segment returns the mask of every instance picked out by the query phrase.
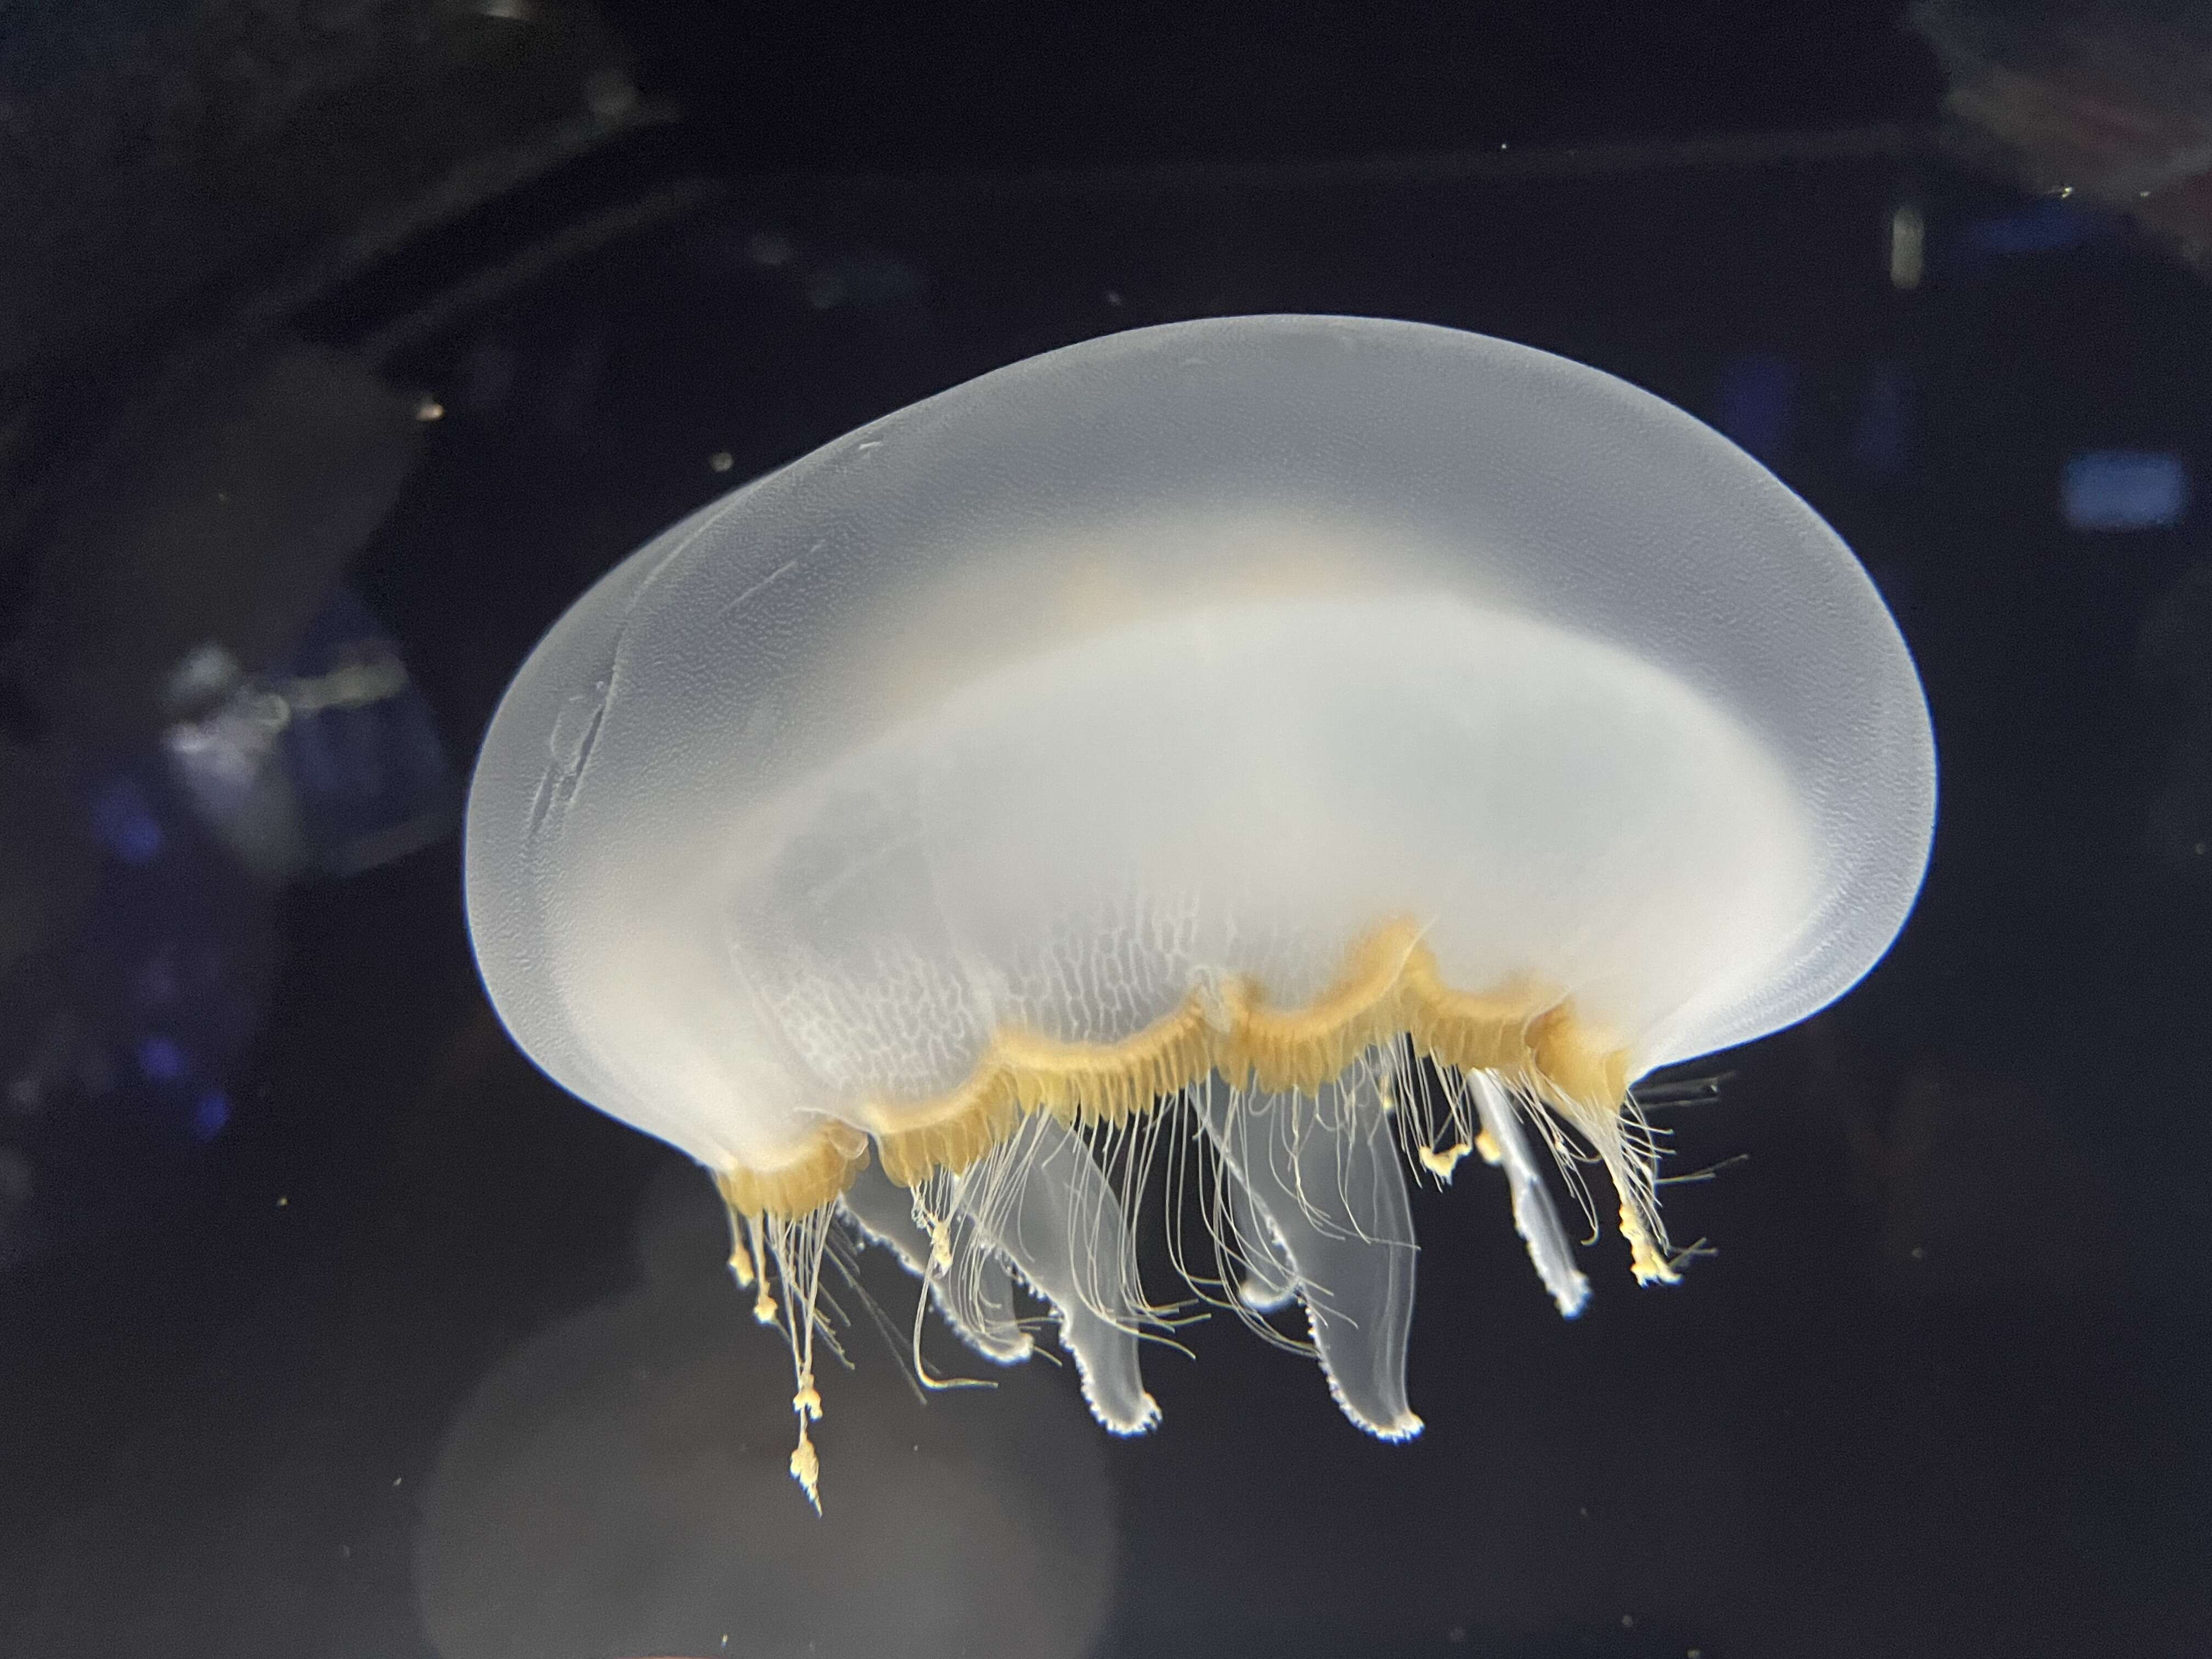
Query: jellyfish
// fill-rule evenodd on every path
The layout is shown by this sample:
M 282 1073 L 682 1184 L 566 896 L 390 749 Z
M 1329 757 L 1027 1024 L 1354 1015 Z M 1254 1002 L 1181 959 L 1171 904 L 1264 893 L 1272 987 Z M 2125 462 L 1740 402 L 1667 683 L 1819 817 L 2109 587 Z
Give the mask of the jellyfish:
M 1405 1385 L 1417 1257 L 1409 1183 L 1448 1184 L 1469 1152 L 1495 1167 L 1544 1291 L 1571 1316 L 1589 1293 L 1560 1192 L 1592 1219 L 1611 1209 L 1638 1281 L 1679 1277 L 1656 1198 L 1661 1142 L 1635 1092 L 1650 1073 L 1789 1026 L 1844 994 L 1887 949 L 1915 899 L 1933 832 L 1935 750 L 1917 674 L 1882 599 L 1840 538 L 1760 465 L 1685 413 L 1606 374 L 1517 344 L 1431 325 L 1328 316 L 1250 316 L 1137 329 L 1022 361 L 877 421 L 700 510 L 617 566 L 554 625 L 506 692 L 486 735 L 467 807 L 465 897 L 479 967 L 499 1016 L 538 1066 L 575 1096 L 678 1147 L 709 1171 L 731 1218 L 732 1270 L 790 1347 L 799 1437 L 790 1468 L 817 1508 L 824 1279 L 858 1237 L 910 1266 L 940 1316 L 986 1361 L 1017 1363 L 1052 1322 L 1099 1423 L 1127 1436 L 1156 1423 L 1141 1350 L 1209 1304 L 1316 1356 L 1345 1415 L 1386 1440 L 1419 1431 Z M 1155 1302 L 1138 1268 L 1148 1202 L 1167 1231 L 1182 1300 Z

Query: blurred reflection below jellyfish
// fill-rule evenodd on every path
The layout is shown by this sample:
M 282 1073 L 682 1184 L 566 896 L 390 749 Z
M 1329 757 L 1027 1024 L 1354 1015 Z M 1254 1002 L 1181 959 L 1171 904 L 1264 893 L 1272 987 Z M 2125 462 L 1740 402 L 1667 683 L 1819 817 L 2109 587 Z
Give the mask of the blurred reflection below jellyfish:
M 1277 315 L 1142 329 L 1022 362 L 883 419 L 711 505 L 620 564 L 562 617 L 523 667 L 489 730 L 468 809 L 467 899 L 478 960 L 500 1016 L 539 1066 L 578 1096 L 688 1152 L 712 1172 L 733 1220 L 732 1267 L 791 1345 L 800 1436 L 792 1472 L 815 1493 L 817 1297 L 831 1230 L 853 1225 L 903 1255 L 972 1347 L 1001 1362 L 1030 1352 L 1016 1286 L 1048 1300 L 1096 1417 L 1125 1435 L 1153 1424 L 1138 1346 L 1172 1316 L 1139 1285 L 1132 1218 L 1162 1166 L 1177 1262 L 1198 1295 L 1254 1319 L 1297 1301 L 1334 1397 L 1355 1424 L 1388 1439 L 1419 1431 L 1403 1384 L 1416 1264 L 1407 1179 L 1446 1180 L 1469 1150 L 1504 1170 L 1515 1223 L 1560 1311 L 1577 1312 L 1587 1289 L 1546 1182 L 1547 1155 L 1586 1211 L 1601 1172 L 1639 1281 L 1677 1276 L 1655 1200 L 1656 1146 L 1631 1091 L 1645 1073 L 1790 1025 L 1847 990 L 1887 948 L 1917 893 L 1933 824 L 1934 747 L 1916 672 L 1878 593 L 1834 533 L 1755 462 L 1687 416 L 1611 377 L 1525 348 L 1429 325 Z M 1208 1237 L 1184 1238 L 1176 1219 L 1194 1204 Z
M 780 1504 L 784 1450 L 729 1403 L 764 1388 L 775 1397 L 777 1355 L 732 1322 L 715 1242 L 722 1220 L 712 1195 L 672 1164 L 645 1197 L 633 1285 L 533 1334 L 500 1358 L 449 1425 L 422 1503 L 412 1569 L 421 1623 L 441 1659 L 615 1659 L 616 1656 L 943 1659 L 982 1655 L 1076 1659 L 1093 1650 L 1117 1571 L 1111 1495 L 1101 1449 L 1055 1378 L 1016 1376 L 980 1409 L 910 1413 L 906 1380 L 887 1365 L 855 1374 L 839 1394 L 840 1496 L 821 1524 L 794 1529 Z

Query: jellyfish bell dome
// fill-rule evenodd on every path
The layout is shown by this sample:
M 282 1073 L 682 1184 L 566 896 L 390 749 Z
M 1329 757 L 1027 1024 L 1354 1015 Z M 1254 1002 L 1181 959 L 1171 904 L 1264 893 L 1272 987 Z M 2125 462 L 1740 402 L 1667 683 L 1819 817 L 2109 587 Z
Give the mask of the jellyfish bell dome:
M 487 735 L 469 801 L 466 892 L 480 967 L 502 1020 L 538 1064 L 575 1094 L 688 1152 L 715 1174 L 765 1307 L 781 1306 L 810 1417 L 809 1304 L 824 1228 L 853 1224 L 909 1258 L 955 1327 L 993 1358 L 1018 1358 L 1008 1269 L 1054 1304 L 1097 1414 L 1123 1431 L 1152 1421 L 1134 1354 L 1150 1313 L 1127 1237 L 1143 1158 L 1174 1119 L 1208 1171 L 1211 1228 L 1245 1312 L 1296 1300 L 1346 1413 L 1382 1435 L 1413 1432 L 1401 1375 L 1413 1255 L 1404 1170 L 1444 1178 L 1468 1149 L 1501 1167 L 1542 1282 L 1571 1313 L 1584 1285 L 1523 1128 L 1610 1174 L 1638 1277 L 1674 1277 L 1654 1200 L 1656 1146 L 1631 1091 L 1645 1072 L 1786 1027 L 1846 991 L 1887 949 L 1917 894 L 1933 827 L 1935 755 L 1917 676 L 1880 596 L 1834 532 L 1755 461 L 1688 416 L 1618 380 L 1537 350 L 1432 325 L 1267 315 L 1139 329 L 1021 362 L 885 417 L 703 508 L 611 571 L 546 636 L 513 683 Z

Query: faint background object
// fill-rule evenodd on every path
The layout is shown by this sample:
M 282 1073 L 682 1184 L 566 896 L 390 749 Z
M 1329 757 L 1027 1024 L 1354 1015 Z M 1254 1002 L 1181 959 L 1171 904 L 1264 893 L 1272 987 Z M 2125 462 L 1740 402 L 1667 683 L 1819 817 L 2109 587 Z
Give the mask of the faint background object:
M 2136 635 L 2136 666 L 2140 681 L 2166 705 L 2172 732 L 2166 775 L 2147 810 L 2147 842 L 2156 867 L 2186 880 L 2201 892 L 2212 889 L 2212 560 L 2189 565 L 2154 605 Z
M 185 1188 L 195 1153 L 228 1129 L 280 957 L 276 890 L 306 875 L 349 875 L 428 845 L 454 821 L 457 787 L 430 714 L 389 635 L 339 578 L 388 514 L 422 459 L 422 405 L 357 358 L 276 331 L 181 357 L 131 397 L 42 490 L 10 502 L 16 537 L 0 540 L 0 568 L 11 565 L 0 708 L 0 1131 L 15 1178 L 0 1195 L 0 1264 L 85 1234 Z
M 1116 1547 L 1104 1455 L 1079 1401 L 1050 1375 L 991 1371 L 994 1389 L 917 1395 L 899 1354 L 915 1288 L 900 1274 L 863 1273 L 886 1295 L 879 1331 L 850 1283 L 833 1294 L 853 1319 L 842 1334 L 854 1365 L 824 1371 L 824 1437 L 836 1437 L 838 1477 L 817 1519 L 788 1479 L 787 1425 L 777 1396 L 790 1387 L 788 1360 L 775 1332 L 757 1328 L 726 1269 L 727 1222 L 705 1176 L 672 1160 L 645 1198 L 635 1287 L 525 1340 L 487 1375 L 450 1428 L 433 1474 L 413 1553 L 418 1608 L 442 1659 L 602 1659 L 605 1655 L 818 1655 L 823 1659 L 951 1659 L 971 1653 L 1074 1659 L 1089 1650 L 1109 1605 Z M 938 1362 L 952 1374 L 975 1376 L 981 1362 L 951 1351 Z
M 393 641 L 350 590 L 337 590 L 284 660 L 261 674 L 247 676 L 222 647 L 211 644 L 188 657 L 173 699 L 186 710 L 162 732 L 162 746 L 176 780 L 204 822 L 246 866 L 271 882 L 315 873 L 343 876 L 405 854 L 441 836 L 455 822 L 459 788 L 431 716 Z
M 572 153 L 645 113 L 611 93 L 625 60 L 592 0 L 538 0 L 505 10 L 459 0 L 196 0 L 179 5 L 81 0 L 65 8 L 10 8 L 0 68 L 0 485 L 18 483 L 9 465 L 40 446 L 12 449 L 7 417 L 22 392 L 98 396 L 111 376 L 133 380 L 186 329 L 221 316 L 225 289 L 266 283 L 271 271 L 361 252 L 446 202 L 499 188 L 554 153 Z
M 2062 475 L 2062 511 L 2069 526 L 2076 530 L 2112 532 L 2172 527 L 2182 520 L 2191 503 L 2191 490 L 2188 471 L 2181 457 L 2171 453 L 2122 450 L 2097 450 L 2082 453 L 2069 460 Z
M 1912 11 L 1913 28 L 1936 50 L 1952 84 L 1946 106 L 1961 155 L 2017 179 L 2027 188 L 2124 212 L 2172 244 L 2200 273 L 2212 274 L 2212 10 L 2191 0 L 2100 0 L 2086 6 L 2069 0 L 1925 0 Z
M 16 797 L 15 817 L 35 805 L 50 835 L 70 849 L 49 892 L 69 892 L 68 925 L 33 940 L 13 963 L 0 958 L 0 1146 L 14 1155 L 14 1201 L 0 1196 L 0 1267 L 101 1231 L 148 1205 L 151 1193 L 181 1190 L 200 1149 L 222 1133 L 233 1116 L 241 1065 L 259 1029 L 279 951 L 267 890 L 206 838 L 172 791 L 154 752 L 101 750 L 51 759 L 46 790 Z M 0 896 L 25 874 L 9 844 Z
M 171 715 L 170 702 L 210 672 L 210 642 L 252 672 L 276 666 L 299 647 L 339 578 L 401 495 L 421 459 L 425 427 L 416 398 L 351 355 L 277 334 L 230 343 L 172 368 L 121 407 L 83 457 L 54 480 L 22 538 L 34 550 L 25 629 L 31 693 L 61 736 L 83 744 L 128 747 L 149 739 Z

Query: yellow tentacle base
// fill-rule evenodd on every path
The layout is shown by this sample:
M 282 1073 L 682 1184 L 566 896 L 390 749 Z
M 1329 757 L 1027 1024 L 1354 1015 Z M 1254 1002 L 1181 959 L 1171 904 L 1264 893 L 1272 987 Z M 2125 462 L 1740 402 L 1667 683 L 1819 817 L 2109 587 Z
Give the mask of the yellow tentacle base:
M 722 1194 L 734 1214 L 796 1219 L 841 1195 L 867 1162 L 871 1135 L 886 1175 L 899 1184 L 915 1187 L 938 1170 L 960 1173 L 1012 1134 L 1029 1112 L 1045 1110 L 1070 1123 L 1123 1122 L 1218 1071 L 1232 1085 L 1277 1091 L 1318 1089 L 1370 1051 L 1406 1036 L 1417 1054 L 1459 1072 L 1489 1071 L 1553 1113 L 1599 1154 L 1620 1191 L 1621 1224 L 1639 1280 L 1674 1279 L 1652 1203 L 1649 1158 L 1627 1139 L 1627 1050 L 1580 1021 L 1565 995 L 1528 979 L 1476 994 L 1448 986 L 1414 922 L 1399 919 L 1376 929 L 1349 951 L 1343 970 L 1322 994 L 1304 1007 L 1277 1008 L 1249 978 L 1196 989 L 1176 1011 L 1127 1038 L 1110 1043 L 1066 1042 L 1016 1029 L 1000 1031 L 964 1082 L 931 1100 L 866 1102 L 856 1114 L 869 1132 L 828 1122 L 791 1158 L 770 1169 L 734 1166 L 716 1172 Z

